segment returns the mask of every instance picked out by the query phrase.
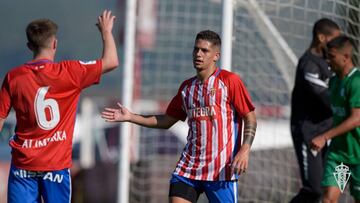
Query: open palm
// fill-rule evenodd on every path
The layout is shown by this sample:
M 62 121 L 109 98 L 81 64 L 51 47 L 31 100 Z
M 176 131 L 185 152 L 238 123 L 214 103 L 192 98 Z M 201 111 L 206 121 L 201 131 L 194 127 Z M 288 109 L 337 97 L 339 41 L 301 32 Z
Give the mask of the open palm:
M 131 113 L 123 106 L 119 103 L 116 104 L 120 107 L 118 108 L 105 108 L 105 109 L 102 113 L 102 118 L 106 120 L 104 121 L 111 122 L 122 122 L 129 121 L 131 117 Z

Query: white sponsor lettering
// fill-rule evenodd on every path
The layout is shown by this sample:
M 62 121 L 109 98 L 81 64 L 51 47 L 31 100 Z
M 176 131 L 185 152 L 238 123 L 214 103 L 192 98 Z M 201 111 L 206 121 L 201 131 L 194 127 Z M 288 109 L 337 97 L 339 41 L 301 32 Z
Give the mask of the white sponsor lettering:
M 55 174 L 54 177 L 52 172 L 48 172 L 48 174 L 47 172 L 43 178 L 43 180 L 48 180 L 52 182 L 56 182 L 61 183 L 63 179 L 63 175 L 59 174 Z
M 58 131 L 54 133 L 52 137 L 50 137 L 39 140 L 25 139 L 22 145 L 22 148 L 37 148 L 44 147 L 48 145 L 48 143 L 52 142 L 56 142 L 65 141 L 67 136 L 65 131 Z
M 20 169 L 13 171 L 14 176 L 21 178 L 27 178 L 42 177 L 44 176 L 44 172 L 38 171 L 29 171 L 21 169 Z
M 187 110 L 187 114 L 188 118 L 192 118 L 207 117 L 211 117 L 216 115 L 216 112 L 214 106 L 207 106 L 205 107 L 199 107 Z

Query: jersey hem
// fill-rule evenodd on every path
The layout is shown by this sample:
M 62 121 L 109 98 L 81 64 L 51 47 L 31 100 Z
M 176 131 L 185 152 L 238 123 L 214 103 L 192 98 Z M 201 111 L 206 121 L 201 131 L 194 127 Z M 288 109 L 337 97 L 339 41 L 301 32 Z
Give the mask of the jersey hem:
M 34 166 L 34 167 L 23 165 L 19 165 L 13 162 L 11 164 L 20 169 L 32 171 L 54 171 L 67 169 L 71 168 L 72 164 L 62 166 L 58 167 L 38 167 Z

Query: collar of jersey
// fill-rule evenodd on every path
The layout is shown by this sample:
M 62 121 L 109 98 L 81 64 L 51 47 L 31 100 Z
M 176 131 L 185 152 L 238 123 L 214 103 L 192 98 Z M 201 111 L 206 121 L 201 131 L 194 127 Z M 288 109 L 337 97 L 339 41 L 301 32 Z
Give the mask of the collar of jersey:
M 353 67 L 346 76 L 347 77 L 351 77 L 353 74 L 354 73 L 358 70 L 357 67 Z
M 211 74 L 209 78 L 203 82 L 204 83 L 209 80 L 212 76 L 217 77 L 219 74 L 221 70 L 221 69 L 217 67 L 215 71 Z M 196 75 L 195 78 L 195 79 L 197 83 L 203 83 L 201 81 L 197 79 Z
M 26 63 L 26 65 L 39 65 L 49 63 L 55 63 L 51 60 L 47 59 L 40 59 L 36 60 L 33 60 L 29 62 Z

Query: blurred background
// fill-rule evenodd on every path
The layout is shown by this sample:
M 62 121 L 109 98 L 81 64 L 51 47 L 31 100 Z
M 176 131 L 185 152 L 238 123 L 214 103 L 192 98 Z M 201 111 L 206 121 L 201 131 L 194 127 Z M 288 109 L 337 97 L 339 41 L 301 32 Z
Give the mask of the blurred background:
M 126 106 L 134 112 L 146 114 L 164 112 L 170 100 L 176 93 L 181 82 L 195 74 L 192 64 L 192 52 L 195 35 L 201 30 L 210 29 L 222 34 L 230 31 L 231 37 L 222 38 L 223 42 L 229 42 L 230 63 L 225 68 L 237 73 L 245 83 L 256 106 L 256 113 L 259 120 L 257 133 L 251 153 L 249 171 L 239 181 L 239 202 L 288 202 L 301 187 L 297 163 L 292 144 L 289 125 L 290 103 L 290 95 L 293 85 L 297 60 L 310 44 L 313 23 L 322 17 L 327 17 L 334 20 L 340 25 L 343 32 L 351 37 L 356 44 L 354 62 L 359 63 L 360 0 L 161 0 L 106 0 L 100 1 L 90 0 L 64 1 L 19 0 L 15 1 L 0 1 L 1 22 L 0 37 L 0 74 L 1 78 L 13 67 L 31 60 L 32 56 L 26 45 L 25 28 L 30 21 L 37 18 L 49 18 L 57 22 L 59 29 L 58 35 L 59 45 L 56 60 L 72 59 L 91 60 L 101 57 L 102 46 L 100 35 L 95 24 L 103 9 L 110 9 L 117 17 L 114 32 L 117 43 L 120 62 L 120 68 L 102 77 L 101 84 L 86 89 L 81 96 L 75 129 L 73 154 L 74 164 L 72 169 L 73 183 L 73 203 L 110 202 L 129 202 L 134 203 L 167 202 L 169 179 L 186 141 L 187 129 L 186 123 L 180 122 L 168 130 L 149 129 L 130 125 L 113 125 L 103 122 L 100 117 L 100 113 L 105 106 L 115 106 L 116 102 L 125 100 Z M 0 137 L 0 202 L 6 202 L 6 194 L 8 171 L 10 160 L 10 148 L 7 141 L 14 131 L 15 119 L 12 111 L 6 122 Z M 352 202 L 347 190 L 342 197 L 341 202 Z M 132 20 L 128 18 L 130 8 L 134 8 L 134 15 Z M 224 12 L 229 3 L 231 4 L 232 12 Z M 199 202 L 207 202 L 206 196 L 201 196 Z M 133 28 L 135 33 L 127 31 Z M 232 20 L 226 21 L 230 15 Z

